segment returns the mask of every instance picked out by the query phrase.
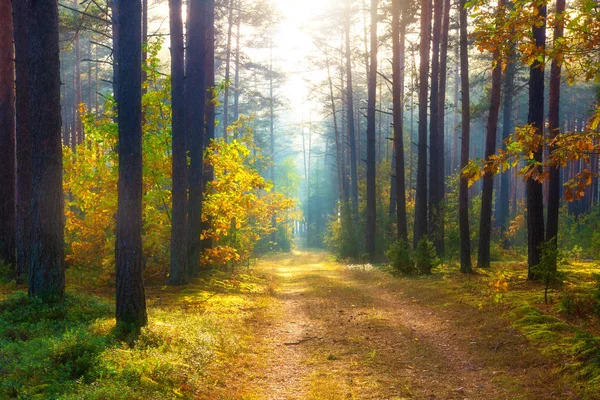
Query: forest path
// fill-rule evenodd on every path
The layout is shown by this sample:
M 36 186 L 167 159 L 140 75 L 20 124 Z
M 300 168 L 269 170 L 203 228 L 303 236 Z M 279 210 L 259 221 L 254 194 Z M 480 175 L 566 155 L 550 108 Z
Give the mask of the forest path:
M 328 252 L 296 252 L 292 255 L 280 255 L 260 262 L 258 269 L 275 277 L 277 284 L 275 296 L 278 309 L 273 311 L 273 318 L 263 323 L 257 334 L 262 338 L 267 353 L 266 370 L 258 374 L 260 398 L 281 399 L 543 399 L 556 398 L 551 383 L 544 379 L 548 367 L 520 334 L 511 329 L 496 316 L 487 317 L 471 306 L 455 305 L 436 290 L 434 294 L 421 284 L 427 280 L 395 278 L 368 267 L 342 265 L 331 261 Z

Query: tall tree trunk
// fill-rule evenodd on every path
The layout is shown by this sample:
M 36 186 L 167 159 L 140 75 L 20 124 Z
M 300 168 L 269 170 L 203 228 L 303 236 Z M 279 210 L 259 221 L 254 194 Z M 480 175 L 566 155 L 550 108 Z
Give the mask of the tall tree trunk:
M 73 123 L 74 131 L 72 136 L 71 143 L 73 149 L 82 142 L 82 126 L 79 109 L 80 105 L 82 102 L 81 72 L 81 54 L 79 24 L 76 28 L 73 44 L 73 68 L 74 100 L 72 105 L 73 107 Z M 77 8 L 77 0 L 74 0 L 73 8 Z M 78 14 L 75 18 L 79 18 Z
M 188 243 L 187 268 L 188 274 L 196 275 L 200 269 L 202 195 L 203 158 L 206 100 L 206 41 L 208 17 L 207 8 L 208 0 L 190 0 L 188 8 L 186 73 L 186 81 L 185 94 L 187 106 L 186 113 L 186 128 L 187 132 L 190 158 L 189 175 Z
M 415 206 L 414 239 L 414 247 L 416 248 L 418 242 L 428 234 L 427 192 L 427 123 L 429 70 L 431 33 L 431 0 L 421 0 L 421 28 L 420 51 L 419 93 L 418 150 L 417 182 Z
M 510 55 L 506 69 L 503 86 L 504 86 L 503 103 L 503 119 L 502 142 L 506 141 L 512 132 L 514 125 L 512 116 L 514 99 L 516 67 L 514 55 Z M 498 224 L 500 227 L 502 238 L 502 243 L 504 247 L 508 246 L 506 239 L 506 232 L 508 227 L 510 198 L 509 199 L 510 185 L 510 172 L 501 173 L 500 189 L 497 195 L 498 219 Z M 513 44 L 512 51 L 517 50 Z
M 482 201 L 481 209 L 479 238 L 478 257 L 478 267 L 483 268 L 490 268 L 490 254 L 492 207 L 494 183 L 494 175 L 490 172 L 486 172 L 483 178 Z M 492 83 L 490 105 L 488 116 L 485 151 L 485 161 L 495 154 L 496 150 L 497 133 L 498 121 L 501 97 L 502 79 L 502 64 L 499 51 L 495 51 L 493 55 L 494 63 L 494 67 L 492 73 Z M 497 14 L 502 13 L 505 5 L 505 0 L 498 0 Z
M 240 39 L 241 17 L 239 14 L 236 25 L 236 39 L 235 62 L 234 89 L 234 97 L 233 118 L 236 122 L 239 118 L 239 111 L 240 87 Z
M 2 182 L 2 189 L 0 193 L 0 248 L 0 261 L 14 267 L 16 260 L 16 153 L 15 122 L 14 66 L 12 9 L 10 0 L 0 0 L 0 182 Z
M 28 39 L 29 21 L 29 0 L 13 1 L 13 17 L 14 33 L 16 92 L 16 146 L 17 180 L 16 242 L 17 267 L 16 271 L 17 283 L 20 283 L 28 271 L 31 254 L 31 217 L 29 212 L 32 196 L 32 169 L 31 134 L 29 128 L 29 109 L 30 105 L 29 90 L 29 44 Z
M 451 0 L 442 0 L 443 4 L 443 8 L 440 43 L 440 60 L 439 81 L 438 104 L 438 149 L 437 153 L 438 157 L 438 162 L 437 179 L 440 183 L 440 187 L 436 188 L 438 197 L 437 218 L 438 223 L 437 230 L 437 240 L 436 247 L 439 254 L 444 254 L 445 250 L 444 238 L 445 238 L 444 217 L 446 184 L 445 180 L 446 174 L 445 170 L 446 166 L 445 147 L 445 108 L 446 104 L 447 72 L 448 38 L 449 36 Z
M 184 285 L 187 280 L 186 268 L 187 242 L 187 164 L 185 114 L 185 101 L 184 38 L 182 16 L 182 0 L 169 0 L 171 50 L 172 112 L 172 215 L 171 252 L 169 284 L 174 285 Z
M 119 69 L 117 65 L 117 61 L 119 58 L 119 30 L 120 32 L 119 23 L 119 5 L 121 0 L 107 0 L 110 1 L 111 10 L 112 32 L 112 38 L 113 76 L 112 83 L 113 91 L 113 95 L 114 99 L 118 102 L 119 98 L 119 92 L 118 94 L 119 86 L 118 82 L 119 80 Z
M 561 193 L 560 170 L 560 166 L 558 165 L 550 168 L 549 188 L 546 239 L 551 241 L 553 246 L 557 246 L 559 215 Z M 558 135 L 560 128 L 560 116 L 561 78 L 561 65 L 558 60 L 554 58 L 551 65 L 549 88 L 549 107 L 548 130 L 550 139 L 554 138 Z M 566 0 L 556 0 L 556 23 L 554 29 L 554 39 L 555 47 L 559 46 L 564 34 L 564 15 L 566 4 Z M 554 146 L 549 150 L 553 151 L 556 149 Z M 556 259 L 552 265 L 556 267 Z
M 207 14 L 208 22 L 207 26 L 206 49 L 206 74 L 207 96 L 209 96 L 206 103 L 206 136 L 204 142 L 205 149 L 210 145 L 211 141 L 215 139 L 215 123 L 216 111 L 215 102 L 213 98 L 215 83 L 215 28 L 214 24 L 215 18 L 215 0 L 208 0 L 207 6 L 208 8 Z M 203 193 L 206 193 L 206 188 L 208 183 L 214 181 L 214 169 L 209 165 L 203 167 Z M 213 244 L 212 239 L 207 238 L 202 241 L 201 245 L 203 250 L 212 248 Z M 211 226 L 211 219 L 202 222 L 202 230 L 208 230 Z
M 378 44 L 377 29 L 378 7 L 378 0 L 371 0 L 371 21 L 370 44 L 371 48 L 370 55 L 370 64 L 368 80 L 367 140 L 367 195 L 366 230 L 366 250 L 373 262 L 376 254 L 376 167 L 376 117 L 377 83 L 377 48 Z
M 459 223 L 461 250 L 460 256 L 462 273 L 472 273 L 470 236 L 469 221 L 469 201 L 468 178 L 462 175 L 462 171 L 467 165 L 469 161 L 470 127 L 470 92 L 468 60 L 468 41 L 467 26 L 468 22 L 466 4 L 466 0 L 460 0 L 459 6 L 460 34 L 460 53 L 461 75 L 462 109 L 462 122 L 461 169 L 459 193 Z
M 223 112 L 223 137 L 226 142 L 228 141 L 228 134 L 227 130 L 229 125 L 229 94 L 231 63 L 232 36 L 233 26 L 233 16 L 234 0 L 229 0 L 228 5 L 228 21 L 226 49 L 225 72 L 225 80 L 226 84 L 224 89 Z
M 338 192 L 339 202 L 343 203 L 347 202 L 347 187 L 344 182 L 345 181 L 344 172 L 343 157 L 342 150 L 343 146 L 339 131 L 337 114 L 337 110 L 334 93 L 333 82 L 331 72 L 330 62 L 328 53 L 326 53 L 326 61 L 328 78 L 329 94 L 332 113 L 336 150 L 336 161 L 338 185 Z
M 392 5 L 392 19 L 393 63 L 393 118 L 394 140 L 395 162 L 396 202 L 397 232 L 398 239 L 408 242 L 408 233 L 406 209 L 406 199 L 405 166 L 403 137 L 404 126 L 403 122 L 404 112 L 404 99 L 405 37 L 406 23 L 405 6 L 401 7 L 400 0 L 393 0 Z
M 116 240 L 116 316 L 117 324 L 124 333 L 135 332 L 147 323 L 145 292 L 143 281 L 142 226 L 142 98 L 141 63 L 142 44 L 141 29 L 141 0 L 120 0 L 118 14 L 119 35 L 117 40 L 119 49 L 128 51 L 120 51 L 117 56 L 118 82 L 118 100 L 117 104 L 118 114 L 119 147 L 118 151 L 119 161 L 118 202 Z
M 439 128 L 439 88 L 440 66 L 440 42 L 442 26 L 443 0 L 434 0 L 434 14 L 432 52 L 431 85 L 430 110 L 431 108 L 430 123 L 429 164 L 429 211 L 428 215 L 429 235 L 435 246 L 438 254 L 442 255 L 444 238 L 443 235 L 443 223 L 442 212 L 444 192 L 443 171 L 444 166 L 440 162 L 440 152 L 443 141 L 443 135 Z
M 147 80 L 147 74 L 146 69 L 147 57 L 148 35 L 148 0 L 142 0 L 142 54 L 142 84 L 144 84 Z M 143 85 L 142 90 L 142 95 L 146 94 L 147 90 Z
M 459 166 L 459 159 L 458 155 L 459 139 L 458 117 L 459 111 L 458 107 L 460 82 L 459 73 L 460 67 L 459 46 L 458 39 L 455 48 L 455 57 L 454 86 L 453 117 L 452 130 L 451 169 L 451 173 L 455 174 Z M 458 36 L 460 36 L 460 26 L 457 25 Z
M 347 115 L 348 137 L 350 149 L 351 195 L 353 215 L 354 222 L 357 223 L 358 213 L 358 174 L 357 170 L 358 162 L 356 144 L 356 136 L 354 110 L 352 61 L 350 36 L 351 16 L 350 0 L 346 0 L 346 9 L 345 30 L 346 46 L 345 50 L 346 64 L 346 103 Z
M 55 0 L 37 0 L 29 4 L 29 96 L 30 100 L 29 125 L 31 134 L 33 159 L 32 166 L 32 197 L 29 211 L 31 216 L 31 259 L 29 271 L 29 296 L 48 300 L 60 298 L 64 295 L 65 283 L 64 255 L 64 198 L 62 180 L 63 169 L 62 158 L 61 127 L 59 37 L 58 6 Z
M 544 212 L 542 183 L 530 177 L 526 182 L 527 202 L 528 256 L 528 264 L 529 268 L 528 279 L 537 279 L 531 268 L 541 263 L 541 246 L 544 241 Z M 536 131 L 535 135 L 543 135 L 544 121 L 544 63 L 542 54 L 542 61 L 536 59 L 530 68 L 529 89 L 529 105 L 528 122 Z M 547 9 L 546 4 L 538 5 L 538 14 L 542 24 L 535 24 L 532 28 L 533 36 L 536 45 L 541 52 L 545 50 L 546 32 L 546 21 Z M 542 148 L 534 154 L 535 161 L 542 163 Z

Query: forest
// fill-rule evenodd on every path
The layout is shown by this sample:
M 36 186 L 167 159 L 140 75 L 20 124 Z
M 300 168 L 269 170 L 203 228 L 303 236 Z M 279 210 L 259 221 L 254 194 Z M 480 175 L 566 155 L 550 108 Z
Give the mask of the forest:
M 600 1 L 594 0 L 97 0 L 0 0 L 0 399 L 309 399 L 600 399 Z

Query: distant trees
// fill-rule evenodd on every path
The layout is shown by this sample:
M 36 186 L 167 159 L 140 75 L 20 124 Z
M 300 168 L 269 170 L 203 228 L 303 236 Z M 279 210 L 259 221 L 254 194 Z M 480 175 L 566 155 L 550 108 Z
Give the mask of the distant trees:
M 14 66 L 12 8 L 10 0 L 0 0 L 0 7 L 0 180 L 3 186 L 0 192 L 0 247 L 0 262 L 14 267 L 16 262 L 16 169 L 15 106 L 14 83 Z

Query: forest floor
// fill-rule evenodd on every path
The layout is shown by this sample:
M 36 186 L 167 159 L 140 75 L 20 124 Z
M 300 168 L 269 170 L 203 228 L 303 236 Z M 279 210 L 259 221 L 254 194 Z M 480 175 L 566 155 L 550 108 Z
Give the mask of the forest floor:
M 472 276 L 459 275 L 454 266 L 444 267 L 427 277 L 396 277 L 377 267 L 339 264 L 326 252 L 309 251 L 269 256 L 250 269 L 242 268 L 234 274 L 215 272 L 183 288 L 148 286 L 147 293 L 150 324 L 134 342 L 126 343 L 114 339 L 112 292 L 98 289 L 94 297 L 75 293 L 85 291 L 74 270 L 69 275 L 70 296 L 59 306 L 48 306 L 26 300 L 26 296 L 7 286 L 0 286 L 0 314 L 0 398 L 79 399 L 296 399 L 301 400 L 380 399 L 598 399 L 599 347 L 597 322 L 588 318 L 567 320 L 556 312 L 558 301 L 545 305 L 541 285 L 525 283 L 522 263 L 505 263 Z M 571 271 L 579 286 L 592 285 L 590 264 Z

